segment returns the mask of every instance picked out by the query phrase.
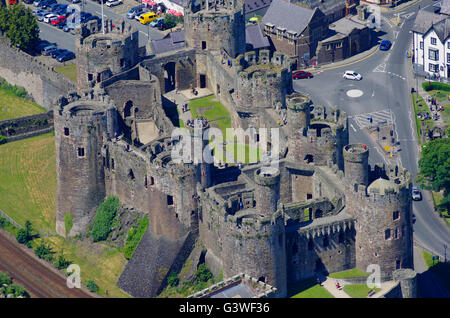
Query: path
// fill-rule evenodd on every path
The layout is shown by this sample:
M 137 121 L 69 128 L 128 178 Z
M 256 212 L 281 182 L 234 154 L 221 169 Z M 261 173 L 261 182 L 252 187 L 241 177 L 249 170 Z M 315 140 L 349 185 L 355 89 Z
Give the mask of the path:
M 322 286 L 336 298 L 351 298 L 348 294 L 343 291 L 343 288 L 339 289 L 336 288 L 336 279 L 328 277 L 327 278 L 323 283 L 322 281 Z M 343 286 L 342 282 L 339 280 L 338 280 L 341 286 L 342 285 Z

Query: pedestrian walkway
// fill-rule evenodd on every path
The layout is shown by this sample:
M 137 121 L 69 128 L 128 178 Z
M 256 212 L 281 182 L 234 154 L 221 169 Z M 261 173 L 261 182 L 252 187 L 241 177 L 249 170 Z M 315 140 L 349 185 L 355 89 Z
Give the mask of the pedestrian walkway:
M 339 289 L 337 289 L 336 284 L 336 279 L 328 277 L 327 278 L 323 283 L 322 281 L 322 286 L 336 298 L 351 298 L 348 294 L 344 292 L 342 287 L 345 285 L 340 281 L 338 280 L 340 285 L 343 286 Z

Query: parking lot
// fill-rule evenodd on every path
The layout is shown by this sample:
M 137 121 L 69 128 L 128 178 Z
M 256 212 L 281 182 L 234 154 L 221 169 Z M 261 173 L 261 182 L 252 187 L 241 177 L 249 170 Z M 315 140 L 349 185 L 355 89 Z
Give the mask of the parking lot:
M 140 4 L 140 2 L 133 0 L 123 0 L 122 4 L 112 7 L 103 6 L 104 19 L 111 19 L 114 21 L 124 20 L 134 26 L 139 32 L 139 46 L 144 46 L 148 40 L 155 40 L 163 38 L 168 31 L 160 31 L 156 28 L 152 28 L 148 25 L 144 25 L 133 19 L 127 19 L 126 14 L 131 8 Z M 42 40 L 46 40 L 52 43 L 56 43 L 59 48 L 66 49 L 75 53 L 75 38 L 73 32 L 66 32 L 53 25 L 40 21 L 38 22 L 40 29 L 40 37 Z M 75 5 L 80 6 L 81 11 L 90 13 L 101 18 L 102 14 L 102 6 L 95 1 L 91 0 L 83 0 Z M 65 0 L 58 0 L 58 4 L 64 4 L 69 5 L 73 3 Z M 29 3 L 28 7 L 33 10 L 40 9 Z

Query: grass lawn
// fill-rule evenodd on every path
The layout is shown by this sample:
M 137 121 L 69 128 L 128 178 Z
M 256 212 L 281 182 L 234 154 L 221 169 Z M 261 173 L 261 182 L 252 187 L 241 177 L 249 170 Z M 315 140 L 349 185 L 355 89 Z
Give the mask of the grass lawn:
M 438 90 L 430 90 L 432 91 L 428 91 L 428 94 L 436 99 L 438 103 L 441 102 L 448 100 L 448 98 L 449 92 L 442 91 Z
M 422 256 L 427 267 L 428 268 L 432 267 L 433 265 L 433 261 L 432 259 L 433 255 L 425 251 L 423 251 L 422 254 Z M 435 265 L 440 261 L 436 261 L 435 259 L 434 263 Z
M 55 233 L 56 185 L 56 163 L 54 137 L 53 133 L 49 133 L 31 138 L 0 145 L 0 208 L 4 211 L 18 223 L 23 226 L 26 220 L 30 220 L 35 228 L 41 231 Z
M 71 65 L 67 65 L 54 68 L 55 71 L 65 76 L 75 83 L 77 83 L 77 73 L 76 64 L 69 64 Z
M 213 95 L 191 100 L 188 104 L 188 107 L 194 119 L 197 117 L 204 117 L 209 120 L 212 120 L 218 118 L 222 119 L 215 121 L 211 122 L 211 124 L 216 124 L 222 132 L 224 139 L 226 135 L 226 128 L 231 128 L 231 118 L 229 113 L 225 107 L 218 101 L 214 95 Z
M 317 284 L 314 279 L 309 279 L 297 283 L 290 287 L 288 292 L 288 296 L 292 298 L 334 298 L 334 296 L 330 293 L 323 287 Z
M 50 236 L 43 239 L 52 244 L 56 256 L 62 253 L 67 259 L 80 266 L 82 281 L 85 282 L 90 279 L 94 280 L 100 288 L 100 294 L 108 291 L 108 295 L 114 297 L 122 297 L 127 296 L 115 285 L 127 262 L 121 250 L 99 243 L 92 244 L 86 241 L 75 240 L 74 238 L 66 239 L 57 235 L 55 229 L 56 207 L 56 164 L 54 139 L 53 132 L 31 138 L 0 145 L 0 208 L 16 221 L 23 226 L 26 220 L 30 220 L 33 227 L 42 233 Z M 39 242 L 33 242 L 34 246 Z
M 82 241 L 72 238 L 68 239 L 58 236 L 51 237 L 44 238 L 45 241 L 50 243 L 56 253 L 55 255 L 63 254 L 65 258 L 80 266 L 82 283 L 84 284 L 89 280 L 94 280 L 100 289 L 98 293 L 105 296 L 112 297 L 130 297 L 115 285 L 126 265 L 127 261 L 122 253 L 119 249 L 111 247 L 101 243 L 90 243 L 86 241 Z
M 332 278 L 342 278 L 361 277 L 367 277 L 371 274 L 369 273 L 367 273 L 355 268 L 356 269 L 352 269 L 344 271 L 332 273 L 331 272 L 328 276 Z
M 368 294 L 371 289 L 365 284 L 351 284 L 347 285 L 344 285 L 343 289 L 345 293 L 347 293 L 350 297 L 355 298 L 365 298 L 369 295 Z M 380 288 L 373 288 L 374 291 L 377 292 L 381 290 Z
M 425 112 L 430 114 L 430 116 L 432 115 L 430 112 L 428 107 L 426 103 L 423 99 L 419 94 L 419 103 L 416 103 L 416 94 L 412 94 L 411 97 L 413 105 L 414 112 L 414 116 L 415 120 L 417 133 L 420 144 L 422 143 L 422 133 L 421 135 L 422 120 L 416 115 L 421 112 Z M 431 128 L 435 125 L 432 119 L 428 119 L 430 120 L 425 120 L 426 124 Z
M 0 89 L 0 121 L 3 120 L 12 119 L 30 115 L 33 115 L 47 112 L 47 110 L 41 106 L 33 102 L 16 96 L 12 93 L 2 89 Z

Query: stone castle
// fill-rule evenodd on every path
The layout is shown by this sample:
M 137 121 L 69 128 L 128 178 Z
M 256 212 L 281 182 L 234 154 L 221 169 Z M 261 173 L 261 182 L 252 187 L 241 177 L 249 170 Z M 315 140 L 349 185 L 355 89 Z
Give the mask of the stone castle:
M 122 203 L 149 214 L 150 225 L 148 230 L 155 256 L 149 262 L 146 277 L 133 283 L 139 291 L 133 296 L 156 296 L 160 291 L 167 277 L 156 277 L 163 265 L 166 273 L 179 270 L 196 240 L 207 249 L 203 259 L 216 277 L 222 272 L 225 279 L 243 273 L 275 287 L 279 297 L 286 297 L 289 284 L 327 272 L 334 272 L 355 268 L 365 271 L 369 264 L 380 264 L 383 279 L 392 279 L 393 270 L 413 267 L 413 244 L 410 174 L 401 167 L 369 166 L 369 147 L 359 144 L 349 144 L 346 112 L 312 105 L 311 97 L 292 91 L 291 61 L 281 54 L 267 50 L 246 52 L 243 1 L 206 0 L 197 5 L 190 1 L 185 12 L 185 49 L 153 55 L 150 44 L 145 48 L 138 48 L 138 32 L 123 22 L 108 25 L 104 34 L 93 24 L 84 25 L 77 35 L 78 90 L 56 99 L 54 105 L 54 119 L 57 166 L 57 232 L 65 237 L 84 233 L 92 222 L 99 204 L 109 195 L 116 195 Z M 278 168 L 269 167 L 264 163 L 219 165 L 211 163 L 175 163 L 170 152 L 180 141 L 172 139 L 171 133 L 176 128 L 165 112 L 166 94 L 174 90 L 189 90 L 193 88 L 208 88 L 230 113 L 232 126 L 238 128 L 279 128 L 280 158 Z M 72 214 L 73 228 L 66 234 L 64 219 L 67 213 Z M 152 140 L 143 142 L 142 131 L 151 128 Z M 123 274 L 121 287 L 130 285 Z M 286 125 L 269 125 L 285 120 Z

